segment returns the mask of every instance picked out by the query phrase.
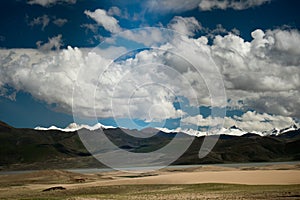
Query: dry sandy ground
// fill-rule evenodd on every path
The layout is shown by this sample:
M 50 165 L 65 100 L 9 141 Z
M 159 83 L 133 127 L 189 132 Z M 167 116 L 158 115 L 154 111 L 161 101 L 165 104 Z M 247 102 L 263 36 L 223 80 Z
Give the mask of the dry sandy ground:
M 213 183 L 239 184 L 254 185 L 279 185 L 300 184 L 300 170 L 261 170 L 249 171 L 234 170 L 230 171 L 216 171 L 194 172 L 182 172 L 162 173 L 142 175 L 139 178 L 139 175 L 127 173 L 118 173 L 107 175 L 103 177 L 98 179 L 93 177 L 88 180 L 88 178 L 83 178 L 88 181 L 85 183 L 69 183 L 61 184 L 59 185 L 66 188 L 89 187 L 99 186 L 118 185 L 139 185 L 144 184 L 148 185 L 157 184 L 190 184 Z M 27 187 L 34 189 L 43 189 L 46 187 L 52 187 L 58 184 L 28 184 Z
M 26 174 L 8 175 L 0 175 L 0 199 L 7 197 L 12 194 L 18 194 L 18 192 L 26 197 L 26 192 L 35 191 L 41 191 L 47 188 L 58 186 L 64 187 L 67 191 L 72 190 L 81 190 L 91 188 L 110 186 L 139 185 L 175 185 L 179 185 L 192 184 L 215 183 L 235 184 L 258 185 L 298 185 L 298 190 L 300 183 L 300 164 L 296 164 L 294 165 L 276 165 L 260 167 L 254 167 L 234 168 L 224 167 L 206 166 L 194 168 L 178 169 L 167 169 L 151 172 L 134 173 L 117 171 L 94 174 L 82 174 L 69 172 L 58 170 L 40 171 Z
M 244 184 L 249 185 L 279 185 L 300 184 L 300 164 L 298 165 L 276 165 L 260 167 L 237 168 L 206 166 L 194 168 L 179 169 L 167 169 L 151 172 L 123 172 L 121 171 L 105 172 L 97 174 L 80 174 L 56 170 L 36 172 L 28 174 L 14 175 L 4 175 L 0 176 L 1 182 L 10 180 L 16 182 L 19 180 L 27 181 L 26 186 L 27 187 L 35 189 L 43 189 L 41 188 L 56 186 L 58 182 L 56 181 L 60 181 L 60 186 L 67 188 L 86 187 L 114 185 L 125 185 L 156 184 L 189 184 L 212 183 Z M 82 178 L 83 182 L 78 183 Z

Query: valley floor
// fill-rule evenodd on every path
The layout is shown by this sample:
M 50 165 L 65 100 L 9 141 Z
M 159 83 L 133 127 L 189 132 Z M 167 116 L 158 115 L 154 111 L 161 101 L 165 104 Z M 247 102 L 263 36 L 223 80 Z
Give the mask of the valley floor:
M 280 164 L 255 167 L 226 167 L 206 166 L 190 168 L 166 169 L 149 172 L 126 172 L 116 171 L 88 174 L 83 174 L 59 170 L 48 170 L 22 174 L 12 174 L 0 175 L 0 199 L 66 199 L 70 200 L 119 199 L 225 199 L 300 199 L 300 164 L 291 165 Z M 50 188 L 54 189 L 49 191 L 42 191 Z

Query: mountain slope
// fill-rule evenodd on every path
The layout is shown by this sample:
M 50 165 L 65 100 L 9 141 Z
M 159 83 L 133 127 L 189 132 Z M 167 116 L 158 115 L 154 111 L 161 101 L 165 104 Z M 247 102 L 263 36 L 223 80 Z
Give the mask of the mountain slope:
M 77 162 L 71 161 L 76 159 L 83 160 L 92 160 L 95 165 L 97 162 L 90 155 L 81 142 L 76 132 L 70 132 L 68 133 L 54 130 L 52 131 L 40 131 L 29 129 L 14 129 L 16 128 L 5 129 L 0 125 L 0 165 L 3 168 L 19 168 L 18 165 L 22 165 L 26 166 L 29 165 L 28 168 L 56 168 L 54 167 L 60 168 L 81 166 L 82 164 L 78 162 L 78 164 L 74 166 Z
M 100 167 L 104 167 L 104 165 L 95 160 L 86 149 L 82 143 L 76 131 L 70 132 L 65 132 L 58 130 L 48 130 L 16 129 L 4 123 L 0 123 L 0 165 L 2 169 L 38 169 L 61 168 Z M 203 159 L 198 159 L 198 152 L 205 137 L 195 137 L 193 143 L 188 149 L 174 164 L 234 163 L 239 162 L 247 162 L 290 161 L 300 160 L 300 129 L 297 130 L 287 131 L 279 135 L 260 136 L 256 134 L 245 134 L 241 136 L 227 135 L 221 135 L 213 150 Z M 164 146 L 170 142 L 176 134 L 179 134 L 180 138 L 193 137 L 183 133 L 167 133 L 157 130 L 156 135 L 148 138 L 137 138 L 132 135 L 142 135 L 153 134 L 156 129 L 146 129 L 141 131 L 135 130 L 126 130 L 130 135 L 124 133 L 124 129 L 116 128 L 111 129 L 103 129 L 106 136 L 118 147 L 127 151 L 136 152 L 150 152 L 158 149 Z M 95 132 L 85 129 L 81 129 L 88 134 L 92 134 Z

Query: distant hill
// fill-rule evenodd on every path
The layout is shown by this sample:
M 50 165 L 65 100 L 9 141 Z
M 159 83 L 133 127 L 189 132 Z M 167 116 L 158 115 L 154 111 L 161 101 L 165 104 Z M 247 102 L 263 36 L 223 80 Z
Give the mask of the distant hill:
M 2 170 L 29 169 L 73 168 L 98 167 L 106 167 L 91 156 L 82 143 L 76 131 L 65 132 L 60 130 L 46 130 L 20 129 L 14 128 L 0 121 L 0 166 Z M 221 135 L 212 152 L 202 159 L 198 159 L 198 153 L 205 136 L 199 137 L 195 137 L 192 144 L 184 154 L 176 161 L 172 164 L 202 164 L 225 163 L 252 162 L 287 161 L 296 161 L 300 160 L 300 129 L 287 130 L 283 133 L 275 135 L 262 136 L 255 134 L 248 133 L 241 136 L 227 135 Z M 125 150 L 135 152 L 150 152 L 158 149 L 169 143 L 176 134 L 178 134 L 182 137 L 194 137 L 183 133 L 166 133 L 157 129 L 157 134 L 148 138 L 136 138 L 131 135 L 149 134 L 153 134 L 154 129 L 146 129 L 141 131 L 133 130 L 125 130 L 131 134 L 129 135 L 125 134 L 121 128 L 104 128 L 99 126 L 110 140 L 116 145 Z M 94 130 L 83 129 L 88 133 L 93 133 Z

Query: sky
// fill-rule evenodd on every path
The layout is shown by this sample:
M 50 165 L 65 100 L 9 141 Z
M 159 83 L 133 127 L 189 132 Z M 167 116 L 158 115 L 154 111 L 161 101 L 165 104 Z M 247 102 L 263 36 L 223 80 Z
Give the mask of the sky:
M 247 131 L 266 131 L 276 128 L 284 128 L 294 124 L 299 125 L 300 113 L 300 20 L 299 11 L 300 3 L 296 0 L 249 0 L 240 1 L 232 0 L 130 0 L 11 0 L 0 2 L 0 120 L 16 127 L 33 128 L 39 126 L 47 127 L 51 126 L 64 127 L 73 122 L 93 125 L 96 122 L 121 127 L 142 129 L 148 127 L 164 127 L 170 129 L 189 129 L 204 130 L 214 126 L 223 126 L 227 128 L 235 126 Z

